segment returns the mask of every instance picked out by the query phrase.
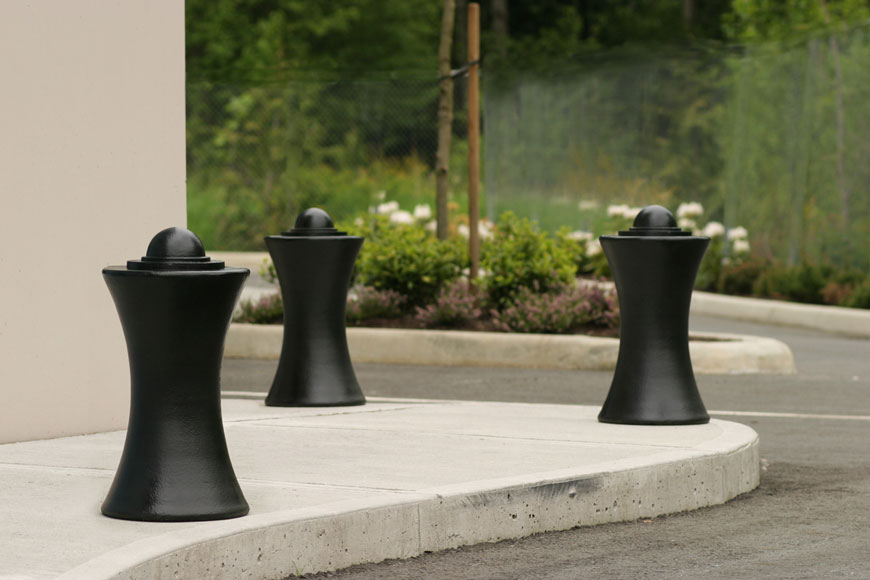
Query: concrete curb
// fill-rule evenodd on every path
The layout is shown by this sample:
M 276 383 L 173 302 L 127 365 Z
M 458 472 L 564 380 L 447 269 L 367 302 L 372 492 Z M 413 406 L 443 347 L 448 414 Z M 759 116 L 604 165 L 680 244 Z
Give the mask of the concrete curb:
M 695 291 L 693 295 L 690 312 L 718 317 L 769 324 L 796 327 L 861 338 L 870 338 L 870 310 L 832 306 L 802 304 L 765 299 L 739 297 Z
M 59 576 L 60 580 L 148 580 L 159 578 L 234 580 L 271 580 L 293 575 L 340 569 L 355 564 L 410 557 L 426 552 L 585 526 L 647 518 L 721 504 L 758 486 L 760 474 L 758 436 L 750 427 L 714 419 L 709 425 L 684 427 L 608 426 L 595 422 L 596 407 L 521 405 L 522 415 L 541 420 L 572 420 L 587 425 L 589 444 L 601 437 L 647 447 L 651 453 L 599 463 L 577 461 L 577 467 L 419 489 L 260 514 L 238 519 L 204 523 L 151 535 L 100 555 Z M 458 403 L 470 411 L 469 420 L 490 407 L 509 408 L 504 405 Z M 260 432 L 275 420 L 264 420 L 259 427 L 249 416 L 241 428 Z M 377 418 L 389 429 L 393 413 L 373 412 L 368 419 Z M 366 439 L 368 431 L 356 431 L 355 440 Z M 559 442 L 546 439 L 540 443 L 559 446 Z M 678 431 L 683 444 L 674 443 Z M 579 449 L 565 449 L 564 453 L 576 453 Z
M 358 362 L 460 366 L 497 366 L 575 370 L 614 370 L 617 358 L 619 340 L 601 337 L 454 331 L 359 328 L 347 328 L 348 343 L 352 361 Z M 793 355 L 787 345 L 775 339 L 743 335 L 696 333 L 692 337 L 703 339 L 690 341 L 690 352 L 696 374 L 792 374 L 796 372 Z M 277 359 L 280 355 L 284 331 L 280 325 L 260 325 L 233 323 L 227 336 L 224 355 L 233 358 Z

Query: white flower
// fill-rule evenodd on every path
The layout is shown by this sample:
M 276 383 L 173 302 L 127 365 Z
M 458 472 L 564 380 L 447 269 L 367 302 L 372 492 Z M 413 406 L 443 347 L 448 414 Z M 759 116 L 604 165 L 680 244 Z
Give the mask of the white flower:
M 582 211 L 594 210 L 600 207 L 600 202 L 596 200 L 581 200 L 578 205 L 578 209 Z
M 376 214 L 386 215 L 390 215 L 395 212 L 399 211 L 399 203 L 396 201 L 392 201 L 380 204 L 376 208 Z
M 735 239 L 733 242 L 733 249 L 734 253 L 738 254 L 747 253 L 750 251 L 750 244 L 747 240 L 743 239 Z
M 481 240 L 491 239 L 493 236 L 492 228 L 488 220 L 483 219 L 479 221 L 478 228 L 479 236 Z
M 729 230 L 727 236 L 729 240 L 743 240 L 747 238 L 748 234 L 747 230 L 743 226 L 739 226 Z
M 389 219 L 391 223 L 398 224 L 413 224 L 415 220 L 412 215 L 408 212 L 404 210 L 397 210 L 390 214 Z
M 457 227 L 457 233 L 461 236 L 467 238 L 469 237 L 470 233 L 469 227 L 465 224 L 459 224 Z
M 588 241 L 594 239 L 594 233 L 580 230 L 570 232 L 566 238 L 579 241 Z
M 482 268 L 478 268 L 477 278 L 481 278 L 485 277 L 489 275 L 488 271 Z M 464 268 L 461 272 L 462 276 L 467 279 L 470 275 L 470 268 Z
M 694 220 L 687 218 L 679 218 L 678 223 L 679 227 L 686 230 L 693 230 L 693 231 L 697 228 L 697 224 Z
M 382 190 L 383 191 L 378 192 L 374 195 L 375 199 L 379 201 L 384 201 L 386 197 L 386 191 Z
M 620 216 L 624 216 L 624 214 L 630 210 L 629 206 L 624 204 L 620 204 L 618 205 L 609 205 L 607 209 L 607 213 L 609 217 Z
M 422 221 L 430 219 L 432 215 L 431 207 L 427 204 L 423 204 L 421 205 L 416 205 L 413 211 L 413 216 L 414 218 Z
M 424 227 L 428 231 L 432 232 L 436 232 L 437 230 L 437 222 L 434 220 L 430 220 L 432 221 L 427 222 Z
M 623 217 L 627 219 L 632 221 L 636 218 L 638 213 L 643 209 L 639 207 L 627 207 L 623 213 Z
M 677 218 L 693 218 L 698 217 L 703 214 L 703 206 L 697 202 L 681 203 L 677 210 Z
M 725 231 L 724 225 L 718 222 L 712 221 L 706 224 L 702 231 L 703 235 L 708 237 L 713 238 L 723 235 Z
M 595 239 L 588 244 L 586 248 L 586 253 L 585 251 L 587 257 L 593 257 L 599 255 L 602 251 L 601 245 L 599 240 Z
M 358 217 L 354 220 L 354 224 L 358 227 L 360 227 L 364 225 L 364 221 L 362 217 Z

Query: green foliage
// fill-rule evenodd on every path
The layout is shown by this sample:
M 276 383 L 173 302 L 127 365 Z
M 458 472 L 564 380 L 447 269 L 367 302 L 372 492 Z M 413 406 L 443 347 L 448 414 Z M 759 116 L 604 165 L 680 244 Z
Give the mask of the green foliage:
M 870 309 L 870 279 L 867 279 L 861 284 L 853 289 L 847 298 L 843 301 L 842 305 L 848 307 Z
M 769 262 L 758 259 L 751 259 L 746 261 L 725 265 L 721 268 L 721 276 L 719 280 L 717 291 L 725 294 L 747 296 L 751 295 L 756 281 L 763 272 L 770 267 Z
M 864 0 L 733 0 L 732 10 L 723 17 L 724 30 L 731 39 L 746 42 L 771 41 L 785 41 L 804 38 L 812 34 L 828 30 L 841 29 L 845 26 L 863 23 L 870 17 L 870 5 Z
M 558 248 L 565 251 L 569 255 L 572 262 L 575 266 L 575 274 L 582 274 L 588 272 L 590 268 L 590 259 L 587 254 L 587 240 L 582 238 L 574 237 L 572 233 L 567 227 L 562 227 L 555 233 L 555 243 Z
M 298 0 L 186 0 L 187 69 L 189 78 L 231 79 L 269 76 L 269 80 L 289 71 L 324 71 L 340 69 L 357 71 L 406 69 L 412 67 L 436 66 L 436 49 L 440 22 L 440 4 L 421 0 L 407 0 L 403 2 L 382 2 L 378 0 L 335 0 L 331 2 L 314 2 Z
M 433 301 L 442 287 L 460 276 L 462 269 L 467 263 L 467 255 L 464 250 L 464 244 L 457 240 L 440 241 L 422 227 L 411 225 L 390 225 L 386 217 L 372 218 L 367 226 L 366 239 L 356 264 L 356 279 L 359 283 L 381 290 L 390 290 L 407 297 L 407 307 L 419 306 Z
M 795 267 L 781 266 L 773 266 L 763 271 L 754 284 L 753 293 L 758 296 L 808 303 L 819 304 L 825 303 L 821 293 L 831 276 L 832 270 L 828 267 L 823 267 L 804 263 Z
M 500 308 L 509 304 L 516 293 L 522 288 L 537 288 L 544 292 L 572 281 L 576 272 L 575 254 L 563 243 L 558 243 L 545 232 L 540 231 L 536 225 L 526 218 L 520 219 L 510 212 L 505 212 L 498 221 L 493 239 L 482 246 L 481 265 L 486 272 L 485 287 L 491 301 Z
M 262 189 L 246 186 L 241 181 L 233 188 L 229 184 L 237 182 L 228 175 L 224 181 L 207 179 L 203 173 L 190 176 L 188 184 L 188 201 L 189 227 L 198 234 L 207 248 L 230 250 L 259 250 L 263 248 L 263 237 L 287 230 L 300 212 L 309 207 L 321 207 L 327 210 L 335 221 L 346 221 L 380 203 L 377 197 L 382 196 L 399 201 L 405 208 L 431 201 L 429 192 L 434 190 L 434 177 L 426 165 L 414 157 L 399 161 L 382 160 L 357 168 L 336 168 L 329 165 L 304 166 L 284 173 L 274 185 L 268 201 Z M 461 191 L 462 184 L 453 191 Z M 457 166 L 462 162 L 456 159 Z

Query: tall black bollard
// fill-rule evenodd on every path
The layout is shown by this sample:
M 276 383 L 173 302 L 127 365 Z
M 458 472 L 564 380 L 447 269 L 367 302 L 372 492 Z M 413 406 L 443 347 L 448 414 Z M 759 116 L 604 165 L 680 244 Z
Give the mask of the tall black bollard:
M 326 212 L 312 207 L 299 215 L 292 230 L 264 238 L 273 261 L 281 288 L 284 308 L 284 336 L 279 365 L 266 401 L 269 406 L 347 406 L 365 404 L 365 398 L 356 378 L 350 359 L 346 338 L 345 313 L 348 288 L 354 263 L 363 243 L 363 238 L 339 232 Z
M 184 228 L 169 228 L 158 233 L 152 240 L 144 257 L 121 266 L 104 268 L 103 275 L 118 310 L 127 343 L 131 378 L 131 406 L 125 447 L 116 475 L 101 512 L 113 518 L 147 521 L 183 521 L 225 519 L 247 515 L 249 508 L 231 466 L 222 425 L 219 378 L 225 336 L 236 300 L 249 270 L 229 267 L 207 258 L 199 238 Z
M 688 318 L 693 285 L 703 256 L 710 241 L 708 237 L 692 236 L 691 232 L 680 230 L 672 213 L 661 206 L 653 205 L 644 208 L 635 219 L 634 226 L 628 231 L 620 231 L 618 236 L 600 236 L 601 244 L 609 262 L 618 293 L 621 317 L 619 355 L 611 387 L 599 417 L 600 422 L 631 424 L 661 425 L 698 424 L 710 422 L 696 384 L 688 347 Z

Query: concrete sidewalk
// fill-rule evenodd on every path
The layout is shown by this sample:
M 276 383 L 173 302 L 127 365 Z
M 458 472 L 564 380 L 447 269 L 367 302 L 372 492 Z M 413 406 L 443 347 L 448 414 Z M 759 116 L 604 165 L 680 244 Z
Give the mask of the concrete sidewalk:
M 450 548 L 578 526 L 645 518 L 722 503 L 759 485 L 758 438 L 752 428 L 716 419 L 706 426 L 646 427 L 598 424 L 598 407 L 383 399 L 357 408 L 265 408 L 260 396 L 232 395 L 223 401 L 226 432 L 233 464 L 252 509 L 250 516 L 220 522 L 161 524 L 114 520 L 98 514 L 123 448 L 124 432 L 0 445 L 0 579 L 56 578 L 97 580 L 110 578 L 273 579 Z

